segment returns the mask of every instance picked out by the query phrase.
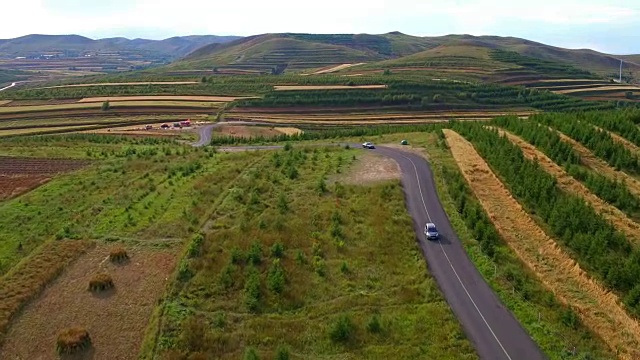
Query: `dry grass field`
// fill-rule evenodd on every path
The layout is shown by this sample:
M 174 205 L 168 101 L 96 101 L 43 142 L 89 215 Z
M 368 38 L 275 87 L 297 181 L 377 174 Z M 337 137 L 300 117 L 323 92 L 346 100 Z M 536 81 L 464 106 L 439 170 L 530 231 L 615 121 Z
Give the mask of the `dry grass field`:
M 637 359 L 640 355 L 640 324 L 628 315 L 622 307 L 618 298 L 589 277 L 570 256 L 563 251 L 553 239 L 549 238 L 513 197 L 470 143 L 454 131 L 444 130 L 451 151 L 468 183 L 500 234 L 521 259 L 560 300 L 577 309 L 582 322 L 601 336 L 612 349 L 620 351 L 620 357 L 624 359 Z
M 578 88 L 562 90 L 552 91 L 559 94 L 577 94 L 586 92 L 601 91 L 634 91 L 632 90 L 640 91 L 640 87 L 634 86 L 627 86 L 620 85 L 616 86 L 600 86 L 588 88 Z
M 220 136 L 243 137 L 272 137 L 283 134 L 292 135 L 303 132 L 299 129 L 291 127 L 273 127 L 255 126 L 233 125 L 223 125 L 214 129 L 214 133 Z
M 131 260 L 116 265 L 109 260 L 110 245 L 99 245 L 65 270 L 64 274 L 50 285 L 38 300 L 27 306 L 21 315 L 10 328 L 0 358 L 7 359 L 56 359 L 54 343 L 56 334 L 63 329 L 78 326 L 86 328 L 92 339 L 91 359 L 134 359 L 140 347 L 148 321 L 158 300 L 165 288 L 176 261 L 175 249 L 132 249 L 128 251 Z M 87 290 L 90 279 L 99 272 L 106 272 L 112 277 L 115 287 L 103 293 L 95 294 Z
M 17 265 L 13 270 L 0 278 L 0 345 L 4 340 L 9 325 L 16 315 L 27 302 L 35 298 L 47 284 L 62 272 L 65 267 L 93 246 L 93 243 L 86 241 L 78 241 L 67 240 L 63 241 L 51 241 L 43 245 L 24 261 Z M 6 359 L 15 357 L 0 353 L 0 358 Z M 33 341 L 25 341 L 24 346 L 33 346 Z M 61 309 L 54 309 L 53 313 Z M 31 359 L 35 357 L 26 357 Z M 53 345 L 49 346 L 53 349 Z

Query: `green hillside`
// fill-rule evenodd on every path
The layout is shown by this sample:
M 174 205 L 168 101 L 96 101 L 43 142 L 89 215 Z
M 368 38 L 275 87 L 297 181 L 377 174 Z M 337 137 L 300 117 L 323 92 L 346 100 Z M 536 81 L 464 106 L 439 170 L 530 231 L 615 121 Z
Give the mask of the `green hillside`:
M 182 60 L 168 66 L 167 69 L 173 70 L 188 69 L 205 69 L 216 68 L 221 71 L 227 69 L 245 70 L 263 72 L 272 72 L 272 69 L 278 69 L 277 72 L 314 68 L 337 64 L 353 62 L 364 62 L 382 60 L 384 56 L 365 46 L 360 46 L 356 48 L 343 45 L 305 40 L 303 36 L 271 35 L 264 35 L 255 37 L 246 38 L 226 44 L 212 44 L 196 51 Z
M 346 74 L 390 68 L 415 67 L 432 68 L 458 68 L 471 77 L 480 77 L 483 81 L 487 72 L 521 70 L 507 75 L 499 74 L 499 78 L 519 77 L 524 78 L 531 77 L 539 79 L 541 74 L 545 75 L 579 77 L 590 76 L 610 77 L 616 72 L 619 61 L 616 56 L 600 53 L 590 50 L 574 50 L 555 47 L 523 39 L 510 37 L 458 35 L 450 35 L 438 37 L 417 37 L 395 32 L 380 35 L 358 34 L 301 34 L 293 33 L 257 35 L 222 44 L 212 44 L 199 49 L 164 69 L 172 71 L 181 70 L 209 70 L 217 67 L 219 71 L 230 70 L 250 72 L 279 72 L 319 68 L 325 66 L 364 62 L 368 64 L 341 71 Z M 508 57 L 496 58 L 496 51 L 515 52 L 523 58 L 515 59 L 513 53 Z M 632 72 L 640 70 L 640 65 L 628 64 L 628 70 Z M 552 74 L 546 74 L 545 70 L 551 70 Z M 627 59 L 637 59 L 633 55 Z

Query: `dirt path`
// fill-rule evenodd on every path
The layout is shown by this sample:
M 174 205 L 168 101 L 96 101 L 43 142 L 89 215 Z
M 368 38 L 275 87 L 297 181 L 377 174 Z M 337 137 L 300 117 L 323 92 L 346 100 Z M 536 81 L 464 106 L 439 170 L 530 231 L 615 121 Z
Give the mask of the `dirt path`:
M 314 74 L 312 75 L 325 74 L 335 72 L 352 67 L 365 64 L 366 63 L 354 63 L 356 64 L 350 63 L 346 63 L 348 64 L 344 64 L 317 71 L 311 74 Z
M 621 306 L 618 298 L 594 281 L 536 224 L 495 175 L 484 160 L 476 151 L 472 144 L 455 132 L 445 129 L 444 132 L 453 155 L 470 187 L 493 222 L 496 228 L 503 238 L 518 256 L 561 301 L 576 308 L 583 323 L 598 333 L 612 349 L 621 349 L 620 357 L 626 359 L 636 359 L 640 357 L 640 324 L 629 316 Z
M 552 160 L 534 146 L 514 134 L 498 128 L 498 132 L 502 135 L 506 135 L 509 140 L 520 147 L 526 157 L 532 160 L 537 160 L 540 165 L 549 173 L 557 178 L 559 187 L 563 190 L 577 195 L 586 200 L 596 211 L 604 216 L 609 221 L 616 226 L 617 229 L 622 231 L 629 240 L 636 246 L 640 246 L 640 224 L 636 223 L 625 215 L 622 211 L 604 201 L 594 194 L 581 183 L 568 174 Z
M 170 273 L 175 266 L 176 256 L 171 250 L 146 249 L 130 250 L 131 262 L 120 266 L 113 265 L 108 259 L 109 249 L 106 245 L 100 245 L 67 268 L 64 274 L 51 284 L 38 299 L 29 305 L 8 331 L 6 342 L 0 353 L 1 359 L 56 359 L 55 348 L 55 340 L 58 332 L 69 327 L 79 326 L 87 329 L 92 339 L 93 347 L 87 357 L 95 359 L 136 359 L 150 317 L 158 299 L 164 290 Z M 97 271 L 107 271 L 113 278 L 116 289 L 104 295 L 94 295 L 86 289 L 90 280 Z
M 603 160 L 594 155 L 590 150 L 578 142 L 566 135 L 554 129 L 550 128 L 551 130 L 556 131 L 562 140 L 572 145 L 575 151 L 579 154 L 584 165 L 597 172 L 611 179 L 619 179 L 625 181 L 626 185 L 630 192 L 636 196 L 640 196 L 640 182 L 633 177 L 624 172 L 616 170 L 610 166 Z

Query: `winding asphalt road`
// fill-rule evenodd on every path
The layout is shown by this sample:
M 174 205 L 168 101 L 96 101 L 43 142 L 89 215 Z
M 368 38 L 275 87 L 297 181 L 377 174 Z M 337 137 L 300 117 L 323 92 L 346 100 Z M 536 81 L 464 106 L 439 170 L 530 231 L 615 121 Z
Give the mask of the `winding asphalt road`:
M 211 141 L 212 137 L 212 133 L 215 128 L 225 125 L 246 125 L 250 126 L 261 125 L 269 125 L 273 126 L 273 124 L 256 122 L 232 121 L 234 122 L 220 122 L 203 126 L 198 128 L 199 140 L 191 145 L 197 147 L 208 145 Z
M 433 176 L 429 164 L 423 157 L 410 153 L 386 147 L 379 147 L 373 151 L 396 160 L 401 170 L 403 188 L 407 208 L 413 220 L 415 233 L 431 274 L 434 276 L 446 300 L 461 324 L 465 333 L 474 345 L 480 357 L 489 360 L 538 360 L 547 358 L 512 314 L 502 303 L 482 277 L 467 255 L 451 225 L 437 195 Z M 435 222 L 441 238 L 436 241 L 426 241 L 423 231 L 426 222 Z M 280 146 L 252 146 L 248 147 L 235 147 L 235 149 L 254 150 L 282 148 Z M 200 131 L 208 131 L 208 138 L 201 139 L 201 143 L 209 143 L 211 131 L 204 128 Z M 361 145 L 349 144 L 356 147 Z
M 380 147 L 374 151 L 394 159 L 400 166 L 406 205 L 414 223 L 414 229 L 424 256 L 427 261 L 430 272 L 436 280 L 443 294 L 481 358 L 491 360 L 505 359 L 510 360 L 523 360 L 546 359 L 543 353 L 511 313 L 502 303 L 484 280 L 467 255 L 451 225 L 437 195 L 432 173 L 428 162 L 421 156 L 390 148 Z M 436 241 L 427 241 L 423 232 L 426 222 L 436 223 L 441 238 Z
M 14 82 L 10 85 L 0 89 L 0 91 L 3 91 L 11 88 L 16 86 L 17 84 L 18 83 Z

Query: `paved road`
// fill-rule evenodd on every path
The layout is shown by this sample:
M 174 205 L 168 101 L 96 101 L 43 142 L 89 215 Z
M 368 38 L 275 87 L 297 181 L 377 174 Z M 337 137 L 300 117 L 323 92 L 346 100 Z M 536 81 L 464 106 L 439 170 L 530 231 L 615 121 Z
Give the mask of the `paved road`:
M 198 128 L 199 140 L 191 145 L 197 147 L 208 145 L 211 141 L 212 137 L 212 132 L 214 129 L 223 125 L 247 125 L 251 126 L 260 125 L 269 125 L 273 126 L 273 124 L 256 122 L 232 121 L 228 122 L 220 122 L 203 126 Z
M 0 89 L 0 91 L 3 91 L 11 88 L 16 86 L 16 84 L 18 83 L 14 82 L 10 85 Z
M 378 147 L 374 152 L 394 159 L 400 166 L 406 205 L 414 223 L 414 229 L 424 256 L 427 261 L 430 272 L 436 280 L 446 300 L 461 324 L 464 331 L 473 344 L 480 357 L 487 360 L 533 360 L 546 359 L 543 353 L 511 313 L 502 303 L 484 280 L 467 255 L 452 227 L 437 195 L 434 180 L 429 164 L 423 157 L 410 153 L 386 147 Z M 427 241 L 423 233 L 426 222 L 434 222 L 438 228 L 440 239 L 436 241 Z M 277 149 L 283 146 L 251 146 L 234 148 L 246 150 Z M 353 147 L 359 147 L 358 143 L 349 145 Z M 219 148 L 225 150 L 233 148 Z
M 419 244 L 428 263 L 429 269 L 436 280 L 444 296 L 482 359 L 495 360 L 504 359 L 511 360 L 546 359 L 543 353 L 510 312 L 505 308 L 470 260 L 456 235 L 438 198 L 431 170 L 426 160 L 418 155 L 384 147 L 380 147 L 374 151 L 394 159 L 400 166 L 407 208 L 414 221 L 414 229 L 419 240 Z M 441 237 L 438 241 L 427 241 L 423 233 L 426 222 L 435 222 Z

